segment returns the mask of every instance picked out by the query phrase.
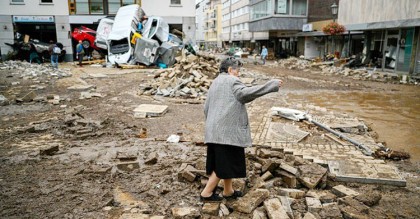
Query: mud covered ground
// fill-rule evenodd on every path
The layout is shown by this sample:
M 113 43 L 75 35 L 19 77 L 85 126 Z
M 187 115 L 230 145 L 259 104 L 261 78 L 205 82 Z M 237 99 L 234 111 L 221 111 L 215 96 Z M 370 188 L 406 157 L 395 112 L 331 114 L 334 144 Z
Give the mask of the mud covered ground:
M 22 102 L 0 107 L 0 218 L 119 218 L 123 212 L 142 212 L 152 215 L 162 215 L 172 218 L 171 209 L 175 207 L 201 206 L 198 195 L 203 186 L 199 179 L 192 183 L 178 178 L 179 169 L 182 164 L 191 164 L 201 171 L 205 165 L 205 147 L 195 144 L 203 141 L 203 129 L 204 125 L 203 104 L 175 103 L 173 99 L 156 96 L 137 96 L 138 86 L 153 78 L 153 70 L 125 70 L 88 67 L 77 68 L 65 63 L 59 68 L 70 68 L 73 76 L 58 79 L 53 77 L 20 78 L 18 70 L 0 70 L 0 93 L 10 100 L 24 96 L 37 86 L 44 87 L 34 91 L 40 102 Z M 263 66 L 245 65 L 246 71 L 255 75 L 257 83 L 262 83 L 271 78 L 281 78 L 284 82 L 284 86 L 278 95 L 259 99 L 255 104 L 261 107 L 264 114 L 270 107 L 286 103 L 291 106 L 298 104 L 309 104 L 329 107 L 313 97 L 334 93 L 339 95 L 334 105 L 339 106 L 347 102 L 345 97 L 356 92 L 411 97 L 419 103 L 419 86 L 355 80 L 343 77 L 335 77 Z M 416 155 L 412 161 L 393 161 L 407 180 L 407 187 L 357 184 L 353 183 L 346 185 L 359 192 L 368 194 L 378 192 L 383 196 L 379 204 L 371 208 L 370 218 L 419 218 L 420 198 L 420 166 Z M 143 103 L 168 105 L 169 111 L 161 117 L 142 119 L 133 118 L 133 109 Z M 90 98 L 80 99 L 82 90 L 67 90 L 72 85 L 93 85 L 96 89 L 90 91 L 97 94 Z M 415 137 L 419 130 L 417 123 L 411 131 L 406 131 L 408 138 L 413 139 L 411 146 L 418 150 L 419 142 Z M 413 104 L 408 110 L 418 112 L 404 121 L 411 124 L 419 119 L 419 104 Z M 40 155 L 41 149 L 59 146 L 59 151 L 50 155 Z M 169 143 L 165 140 L 172 134 L 183 135 L 180 143 Z M 343 112 L 366 118 L 368 114 L 359 115 L 357 110 L 349 111 L 347 107 Z M 234 213 L 229 218 L 248 218 L 253 216 Z M 118 164 L 134 160 L 138 161 L 138 166 Z M 381 127 L 382 131 L 395 132 L 395 127 Z M 248 165 L 249 179 L 254 174 L 252 166 Z M 386 138 L 378 133 L 378 141 L 386 142 Z M 59 97 L 59 103 L 53 103 L 54 95 Z M 369 126 L 375 127 L 374 120 Z M 340 112 L 340 107 L 333 110 Z

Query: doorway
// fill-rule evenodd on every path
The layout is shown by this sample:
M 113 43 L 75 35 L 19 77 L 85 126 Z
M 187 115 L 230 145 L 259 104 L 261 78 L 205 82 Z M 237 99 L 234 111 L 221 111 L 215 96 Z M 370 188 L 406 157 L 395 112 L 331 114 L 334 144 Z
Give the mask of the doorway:
M 385 44 L 383 57 L 386 57 L 381 61 L 383 61 L 382 65 L 384 70 L 390 71 L 394 72 L 395 70 L 397 58 L 397 52 L 399 47 L 398 43 L 399 39 L 399 30 L 388 30 L 386 33 L 385 40 Z

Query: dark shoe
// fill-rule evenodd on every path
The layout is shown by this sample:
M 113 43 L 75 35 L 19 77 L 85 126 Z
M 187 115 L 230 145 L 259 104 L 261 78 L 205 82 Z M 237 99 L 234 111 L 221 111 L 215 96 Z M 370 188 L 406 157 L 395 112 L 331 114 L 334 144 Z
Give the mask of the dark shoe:
M 240 191 L 235 190 L 232 195 L 228 196 L 224 196 L 222 197 L 228 200 L 236 199 L 243 196 L 243 193 Z
M 200 195 L 200 201 L 207 202 L 220 202 L 224 199 L 218 195 L 219 194 L 214 193 L 209 197 L 204 197 Z

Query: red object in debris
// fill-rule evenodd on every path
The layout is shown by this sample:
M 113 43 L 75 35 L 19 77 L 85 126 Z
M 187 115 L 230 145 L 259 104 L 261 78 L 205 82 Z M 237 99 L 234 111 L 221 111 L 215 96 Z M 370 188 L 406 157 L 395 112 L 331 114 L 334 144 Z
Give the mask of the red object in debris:
M 76 40 L 77 41 L 82 40 L 82 43 L 85 49 L 89 48 L 90 47 L 96 50 L 100 50 L 99 49 L 94 43 L 94 42 L 96 38 L 96 31 L 92 29 L 88 28 L 84 26 L 80 26 L 82 27 L 77 28 L 76 27 L 72 33 L 72 38 Z

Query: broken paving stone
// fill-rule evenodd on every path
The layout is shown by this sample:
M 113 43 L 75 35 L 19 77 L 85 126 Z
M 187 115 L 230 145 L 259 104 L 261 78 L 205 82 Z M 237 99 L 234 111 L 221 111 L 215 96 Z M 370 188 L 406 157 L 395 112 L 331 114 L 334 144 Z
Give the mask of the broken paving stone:
M 344 207 L 340 207 L 340 209 L 344 217 L 344 218 L 349 219 L 369 219 L 368 215 L 365 214 L 359 211 L 358 211 L 354 208 L 350 206 L 346 206 Z
M 289 173 L 285 171 L 281 171 L 277 170 L 274 172 L 278 175 L 280 175 L 285 185 L 287 185 L 288 188 L 296 188 L 297 186 L 297 181 L 296 177 Z
M 121 219 L 163 219 L 166 217 L 164 216 L 157 216 L 149 215 L 141 213 L 135 213 L 129 212 L 131 213 L 124 213 L 118 218 Z
M 196 177 L 196 175 L 187 170 L 184 170 L 182 173 L 182 177 L 188 181 L 191 182 L 195 181 Z
M 314 216 L 311 212 L 306 212 L 303 218 L 304 219 L 318 219 L 318 218 Z
M 137 169 L 141 166 L 139 166 L 139 162 L 138 161 L 134 161 L 132 162 L 121 162 L 116 164 L 117 168 L 120 170 L 128 172 L 135 170 L 133 169 Z
M 268 198 L 270 193 L 269 190 L 263 189 L 257 189 L 249 192 L 242 197 L 237 200 L 233 203 L 233 209 L 240 212 L 249 214 L 250 213 L 261 204 L 264 200 Z
M 324 204 L 320 212 L 319 211 L 319 216 L 321 216 L 321 218 L 342 218 L 342 214 L 339 208 L 337 203 L 326 203 L 328 204 Z
M 111 172 L 112 167 L 110 166 L 101 166 L 93 165 L 95 166 L 91 166 L 83 170 L 83 173 L 92 173 L 101 175 L 105 175 Z
M 374 206 L 378 204 L 382 197 L 382 196 L 379 192 L 373 191 L 375 192 L 372 192 L 361 194 L 354 198 L 360 202 L 361 202 L 370 207 Z
M 289 215 L 287 214 L 280 201 L 278 198 L 274 198 L 264 201 L 264 206 L 266 210 L 267 214 L 270 219 L 289 219 Z
M 310 197 L 307 197 L 305 198 L 308 210 L 310 212 L 314 213 L 314 212 L 318 213 L 322 208 L 322 205 L 319 199 Z
M 158 154 L 155 152 L 153 152 L 149 154 L 145 162 L 146 165 L 152 165 L 157 163 L 158 159 Z
M 311 190 L 306 193 L 307 198 L 308 197 L 312 197 L 317 198 L 322 202 L 320 203 L 328 203 L 335 202 L 337 196 L 330 192 L 331 191 L 325 190 Z
M 164 105 L 159 105 L 145 104 L 141 104 L 135 109 L 134 110 L 134 117 L 137 118 L 142 118 L 151 117 L 162 116 L 168 110 L 168 106 Z
M 298 173 L 298 169 L 294 168 L 294 167 L 289 165 L 285 163 L 281 163 L 280 168 L 281 169 L 286 171 L 294 175 L 295 177 Z
M 292 209 L 291 208 L 291 204 L 293 200 L 293 199 L 290 198 L 285 196 L 278 196 L 283 207 L 290 218 L 294 218 L 294 214 Z
M 300 190 L 296 189 L 281 188 L 279 191 L 281 196 L 287 196 L 291 198 L 298 199 L 303 198 L 305 195 L 305 191 Z
M 262 167 L 262 172 L 264 173 L 268 171 L 271 172 L 273 172 L 278 168 L 279 164 L 275 162 L 274 161 L 269 159 L 270 160 L 266 160 L 266 162 Z
M 206 214 L 213 215 L 217 216 L 219 212 L 219 203 L 205 203 L 202 208 L 202 212 Z
M 338 204 L 341 205 L 345 205 L 349 206 L 353 208 L 358 212 L 363 212 L 361 213 L 368 214 L 369 212 L 369 207 L 358 201 L 349 196 L 346 196 L 346 197 L 338 199 Z
M 55 146 L 51 146 L 43 149 L 40 149 L 40 155 L 43 156 L 51 156 L 55 154 L 55 153 L 59 151 L 59 146 L 57 145 L 53 145 Z
M 313 163 L 304 165 L 298 167 L 299 171 L 299 175 L 298 179 L 307 187 L 311 189 L 315 188 L 327 172 L 327 169 L 315 163 Z
M 252 219 L 267 219 L 267 214 L 266 216 L 265 210 L 262 206 L 261 208 L 258 208 L 253 211 Z
M 355 196 L 359 195 L 359 193 L 351 189 L 346 187 L 343 185 L 340 185 L 333 187 L 331 191 L 336 195 L 339 197 L 350 196 Z
M 182 207 L 178 208 L 173 208 L 171 209 L 173 217 L 176 218 L 195 218 L 200 216 L 200 214 L 199 210 L 193 207 Z
M 10 104 L 9 100 L 4 96 L 2 95 L 0 95 L 0 106 L 5 106 Z
M 273 175 L 268 171 L 266 172 L 261 176 L 261 180 L 264 181 L 266 181 L 273 178 Z

